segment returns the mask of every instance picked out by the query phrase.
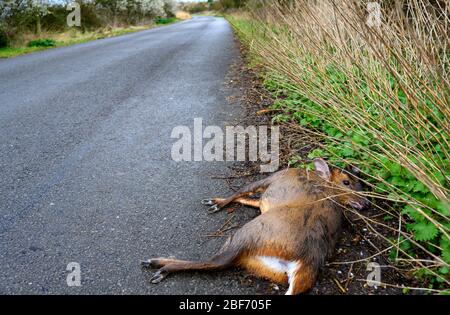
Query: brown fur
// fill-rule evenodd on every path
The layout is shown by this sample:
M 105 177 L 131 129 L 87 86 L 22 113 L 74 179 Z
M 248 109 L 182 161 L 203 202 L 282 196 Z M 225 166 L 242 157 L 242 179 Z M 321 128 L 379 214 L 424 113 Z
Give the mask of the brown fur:
M 232 202 L 236 202 L 260 208 L 262 214 L 246 224 L 227 240 L 219 252 L 208 261 L 199 263 L 158 258 L 145 262 L 146 266 L 160 269 L 154 282 L 158 282 L 170 272 L 189 270 L 211 270 L 235 266 L 242 267 L 254 274 L 285 285 L 288 281 L 288 274 L 273 269 L 263 263 L 258 256 L 274 257 L 290 262 L 295 262 L 296 266 L 291 279 L 291 293 L 296 294 L 307 291 L 314 283 L 319 269 L 333 252 L 338 236 L 341 224 L 341 205 L 352 205 L 361 209 L 367 205 L 367 201 L 353 192 L 361 189 L 360 183 L 348 173 L 335 169 L 330 172 L 324 160 L 317 160 L 316 171 L 293 169 L 282 170 L 263 180 L 248 185 L 229 198 L 215 198 L 211 200 L 212 206 L 221 209 Z M 262 192 L 260 200 L 248 198 L 256 192 Z

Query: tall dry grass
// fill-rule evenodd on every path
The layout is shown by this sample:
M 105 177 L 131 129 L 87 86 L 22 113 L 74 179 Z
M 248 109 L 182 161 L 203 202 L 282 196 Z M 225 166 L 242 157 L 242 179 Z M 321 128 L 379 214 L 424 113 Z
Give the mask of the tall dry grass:
M 183 20 L 191 19 L 192 17 L 188 12 L 182 11 L 178 11 L 175 13 L 175 17 L 178 19 Z
M 256 61 L 265 66 L 268 72 L 267 86 L 281 99 L 274 105 L 283 111 L 280 117 L 294 128 L 301 129 L 321 139 L 321 148 L 311 154 L 328 156 L 331 161 L 338 165 L 349 163 L 358 165 L 365 174 L 364 179 L 373 188 L 370 197 L 389 200 L 391 206 L 379 209 L 397 220 L 395 227 L 360 215 L 372 230 L 387 242 L 383 252 L 390 249 L 393 262 L 406 268 L 424 279 L 429 286 L 442 291 L 449 288 L 450 239 L 449 235 L 450 123 L 450 77 L 450 4 L 446 1 L 396 0 L 381 6 L 380 24 L 370 18 L 366 1 L 325 0 L 321 1 L 299 0 L 282 5 L 276 2 L 252 11 L 233 15 L 229 19 L 240 36 L 247 44 Z M 395 238 L 377 232 L 379 226 L 391 230 Z

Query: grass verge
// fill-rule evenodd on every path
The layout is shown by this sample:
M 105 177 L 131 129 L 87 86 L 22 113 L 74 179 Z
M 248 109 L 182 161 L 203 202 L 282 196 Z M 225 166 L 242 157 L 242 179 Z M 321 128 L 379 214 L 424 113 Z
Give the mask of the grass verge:
M 338 168 L 348 164 L 357 165 L 364 173 L 363 179 L 372 189 L 366 194 L 383 215 L 381 219 L 368 217 L 361 213 L 353 213 L 367 224 L 368 229 L 384 241 L 384 248 L 378 248 L 379 254 L 388 252 L 391 264 L 421 281 L 423 291 L 434 293 L 449 292 L 450 237 L 449 182 L 450 177 L 449 148 L 450 137 L 449 58 L 447 36 L 449 29 L 449 19 L 445 12 L 449 9 L 431 5 L 426 1 L 405 2 L 395 1 L 400 5 L 382 7 L 381 24 L 376 26 L 367 23 L 365 2 L 353 1 L 325 1 L 317 2 L 304 0 L 290 6 L 274 5 L 227 16 L 240 38 L 247 45 L 254 64 L 264 66 L 265 86 L 277 98 L 272 108 L 274 121 L 309 136 L 297 139 L 300 144 L 306 139 L 313 139 L 315 149 L 302 156 L 297 149 L 292 151 L 290 164 L 299 167 L 309 167 L 308 161 L 318 156 L 325 157 Z
M 106 28 L 91 32 L 84 32 L 74 29 L 66 31 L 67 32 L 57 33 L 45 32 L 38 36 L 34 35 L 35 34 L 24 35 L 20 42 L 16 43 L 11 47 L 0 48 L 0 58 L 10 58 L 25 54 L 57 47 L 69 46 L 94 40 L 118 36 L 157 27 L 174 23 L 183 20 L 179 18 L 172 18 L 168 19 L 162 19 L 156 20 L 154 24 L 142 26 L 121 27 L 113 28 Z M 55 44 L 51 46 L 28 47 L 28 43 L 35 40 L 51 39 L 55 41 Z M 186 19 L 191 17 L 189 15 Z

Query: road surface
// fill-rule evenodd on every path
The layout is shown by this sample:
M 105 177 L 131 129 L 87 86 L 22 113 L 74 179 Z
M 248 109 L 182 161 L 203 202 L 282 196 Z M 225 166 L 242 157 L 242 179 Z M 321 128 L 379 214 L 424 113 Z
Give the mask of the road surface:
M 222 225 L 227 214 L 208 215 L 200 202 L 202 198 L 230 193 L 222 181 L 210 177 L 228 172 L 224 163 L 194 162 L 176 162 L 171 159 L 171 147 L 175 140 L 169 137 L 174 126 L 185 125 L 192 129 L 194 117 L 202 117 L 204 125 L 224 125 L 242 115 L 242 108 L 228 104 L 224 81 L 230 66 L 238 55 L 231 28 L 223 18 L 197 17 L 189 21 L 118 37 L 94 41 L 69 47 L 54 49 L 0 61 L 0 294 L 255 294 L 255 287 L 241 285 L 239 272 L 230 271 L 213 274 L 176 274 L 157 285 L 148 282 L 152 272 L 141 270 L 139 260 L 155 256 L 174 256 L 185 259 L 200 259 L 213 253 L 224 240 L 203 237 L 206 233 L 214 231 Z M 66 266 L 72 261 L 81 266 L 81 286 L 68 286 Z

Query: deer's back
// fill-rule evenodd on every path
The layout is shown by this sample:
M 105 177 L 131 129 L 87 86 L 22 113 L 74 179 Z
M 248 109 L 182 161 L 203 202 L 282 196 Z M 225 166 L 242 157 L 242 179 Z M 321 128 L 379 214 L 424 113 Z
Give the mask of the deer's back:
M 300 169 L 294 169 L 290 168 L 279 172 L 274 181 L 270 184 L 262 195 L 260 207 L 262 213 L 278 208 L 299 208 L 309 200 L 313 199 L 317 199 L 317 195 L 323 194 L 326 187 L 326 182 L 319 178 L 314 172 L 310 172 Z

